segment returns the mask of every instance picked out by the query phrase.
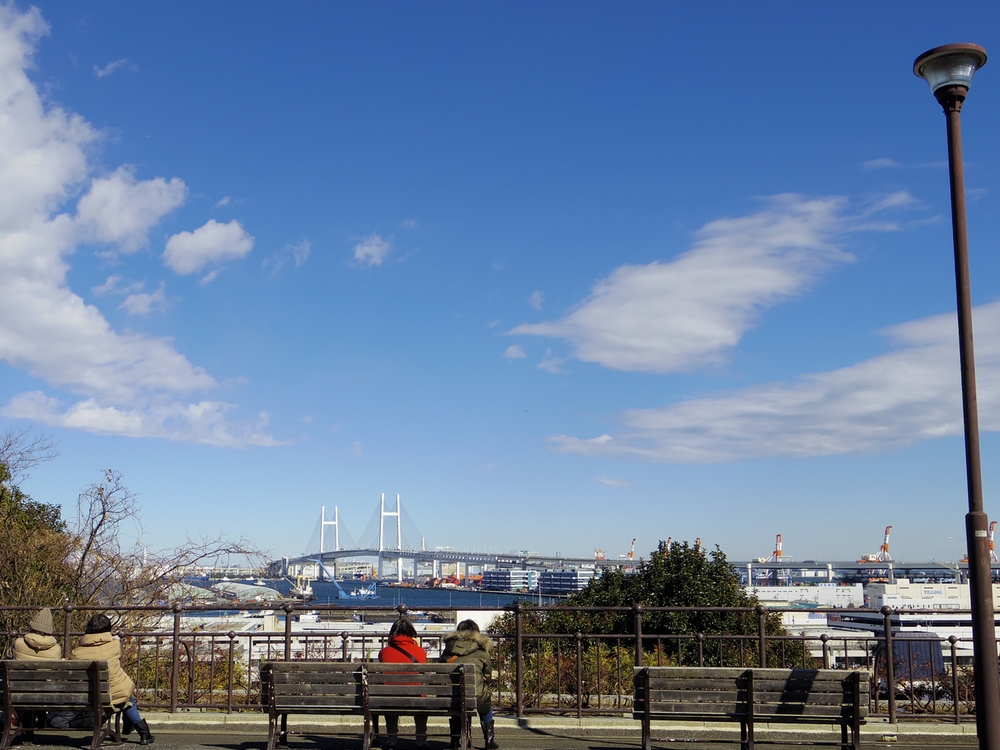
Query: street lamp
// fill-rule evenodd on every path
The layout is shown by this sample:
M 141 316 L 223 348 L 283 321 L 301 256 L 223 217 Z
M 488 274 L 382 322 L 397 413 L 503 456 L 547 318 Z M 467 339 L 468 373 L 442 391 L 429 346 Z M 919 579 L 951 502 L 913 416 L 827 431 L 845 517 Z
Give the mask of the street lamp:
M 983 509 L 983 502 L 969 266 L 960 119 L 960 113 L 976 70 L 986 64 L 987 56 L 983 47 L 972 44 L 952 44 L 932 49 L 916 59 L 913 72 L 927 81 L 946 114 L 958 312 L 959 340 L 969 506 L 966 523 L 972 617 L 977 733 L 981 749 L 1000 750 L 1000 691 L 987 517 Z

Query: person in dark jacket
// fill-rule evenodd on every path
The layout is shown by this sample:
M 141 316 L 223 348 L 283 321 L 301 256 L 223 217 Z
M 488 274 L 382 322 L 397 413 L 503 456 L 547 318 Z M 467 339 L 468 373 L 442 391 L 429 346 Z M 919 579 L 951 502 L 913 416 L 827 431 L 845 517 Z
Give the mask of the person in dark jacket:
M 426 663 L 427 654 L 417 641 L 417 634 L 411 622 L 404 617 L 395 622 L 389 632 L 388 644 L 379 652 L 378 658 L 379 662 L 394 663 Z M 386 740 L 380 745 L 384 748 L 394 748 L 397 742 L 399 714 L 385 714 Z M 427 715 L 415 714 L 414 718 L 417 748 L 427 748 Z M 374 731 L 378 735 L 378 715 L 373 715 Z M 401 680 L 400 685 L 409 684 Z
M 464 620 L 458 624 L 455 632 L 444 636 L 445 647 L 438 661 L 467 663 L 475 665 L 475 673 L 477 700 L 477 711 L 479 716 L 487 750 L 498 750 L 499 746 L 495 741 L 494 720 L 491 704 L 492 683 L 494 678 L 491 655 L 492 641 L 480 632 L 478 624 L 472 620 Z M 461 728 L 459 722 L 453 719 L 450 723 L 451 729 L 451 746 L 456 749 L 459 745 Z

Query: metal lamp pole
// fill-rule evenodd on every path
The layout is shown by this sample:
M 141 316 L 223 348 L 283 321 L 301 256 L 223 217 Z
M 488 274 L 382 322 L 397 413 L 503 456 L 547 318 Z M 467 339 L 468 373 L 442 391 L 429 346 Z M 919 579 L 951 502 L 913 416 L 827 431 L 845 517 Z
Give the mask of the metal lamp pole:
M 972 314 L 960 117 L 960 112 L 976 70 L 986 64 L 987 54 L 981 46 L 970 44 L 952 44 L 933 49 L 918 57 L 914 64 L 914 74 L 926 79 L 946 115 L 958 311 L 959 340 L 969 506 L 966 522 L 972 616 L 977 734 L 980 749 L 1000 750 L 1000 690 L 987 516 L 983 508 L 983 501 Z

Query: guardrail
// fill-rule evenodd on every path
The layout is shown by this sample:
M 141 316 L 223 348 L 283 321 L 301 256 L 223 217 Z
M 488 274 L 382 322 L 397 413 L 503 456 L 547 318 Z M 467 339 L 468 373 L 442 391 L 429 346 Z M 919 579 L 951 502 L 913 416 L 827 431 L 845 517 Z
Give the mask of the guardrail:
M 955 722 L 975 719 L 974 680 L 970 658 L 971 638 L 901 633 L 893 629 L 894 616 L 916 614 L 926 617 L 949 615 L 956 623 L 969 613 L 964 610 L 882 610 L 815 608 L 808 612 L 878 622 L 877 630 L 799 635 L 770 635 L 765 628 L 768 612 L 803 612 L 797 608 L 599 608 L 539 607 L 518 603 L 507 611 L 508 632 L 495 629 L 488 633 L 498 643 L 494 659 L 500 677 L 494 687 L 496 708 L 522 716 L 529 714 L 622 714 L 632 711 L 632 668 L 638 665 L 863 668 L 872 672 L 870 713 L 897 720 L 944 719 Z M 106 609 L 140 624 L 120 631 L 125 669 L 136 681 L 136 695 L 143 708 L 177 711 L 202 710 L 262 710 L 258 665 L 262 661 L 301 659 L 344 661 L 373 660 L 384 644 L 390 620 L 408 611 L 405 604 L 395 608 L 282 603 L 245 605 L 236 619 L 225 619 L 238 611 L 213 606 L 129 607 Z M 755 634 L 652 634 L 643 631 L 644 622 L 653 614 L 673 612 L 743 613 L 757 615 Z M 535 613 L 558 612 L 570 613 L 631 612 L 632 632 L 615 634 L 526 632 L 526 624 Z M 370 616 L 385 622 L 378 633 L 351 627 L 305 630 L 294 621 L 307 613 L 318 613 L 321 617 Z M 64 614 L 60 636 L 65 654 L 69 654 L 80 623 L 91 610 L 67 605 L 53 612 Z M 441 653 L 443 633 L 421 633 L 420 642 L 432 660 Z M 444 617 L 477 607 L 427 607 L 422 612 Z M 16 633 L 0 633 L 9 646 Z M 0 607 L 3 614 L 30 608 Z

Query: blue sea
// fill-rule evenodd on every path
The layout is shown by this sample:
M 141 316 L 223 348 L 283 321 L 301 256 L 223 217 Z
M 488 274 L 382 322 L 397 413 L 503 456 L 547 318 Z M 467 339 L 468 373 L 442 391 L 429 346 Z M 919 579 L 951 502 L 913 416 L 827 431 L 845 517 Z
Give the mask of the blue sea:
M 393 607 L 402 603 L 414 610 L 437 607 L 466 607 L 503 608 L 519 599 L 538 604 L 538 595 L 480 592 L 475 590 L 453 589 L 435 589 L 400 587 L 378 584 L 376 598 L 352 597 L 348 600 L 338 598 L 337 587 L 330 581 L 313 581 L 311 585 L 314 592 L 313 604 L 336 604 L 360 607 L 364 606 Z M 337 582 L 349 594 L 354 590 L 366 588 L 371 582 L 349 580 Z M 292 584 L 283 578 L 266 584 L 277 589 L 284 595 L 288 595 Z M 557 601 L 552 597 L 542 597 L 545 604 Z

